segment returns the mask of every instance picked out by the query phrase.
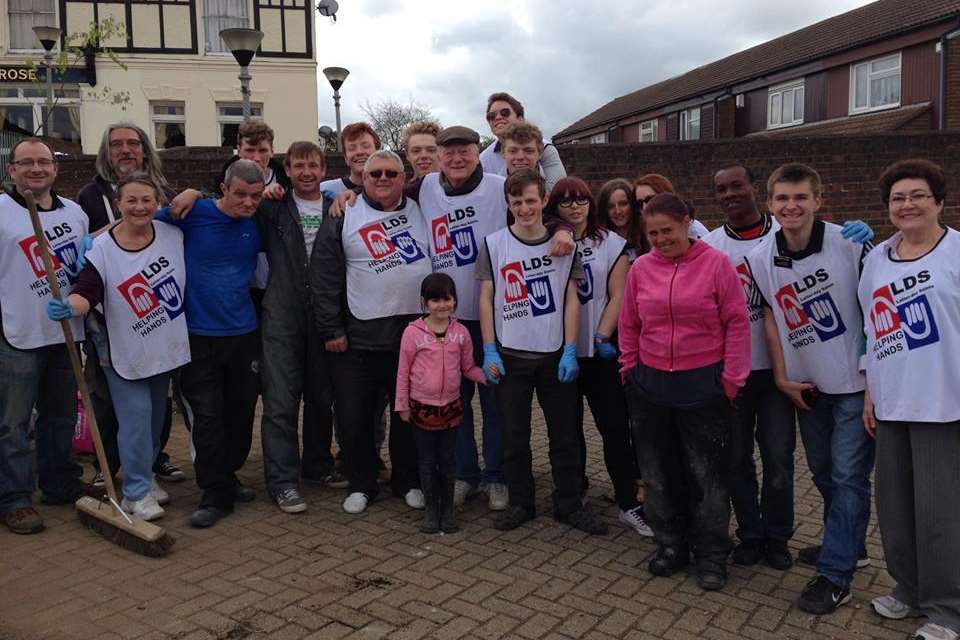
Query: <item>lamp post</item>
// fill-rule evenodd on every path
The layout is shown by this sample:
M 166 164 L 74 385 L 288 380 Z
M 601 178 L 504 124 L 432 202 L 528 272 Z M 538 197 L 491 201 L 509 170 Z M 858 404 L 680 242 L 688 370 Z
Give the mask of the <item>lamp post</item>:
M 241 68 L 239 79 L 241 83 L 242 105 L 242 111 L 244 119 L 248 119 L 251 115 L 250 92 L 250 82 L 252 77 L 249 72 L 249 66 L 257 51 L 265 34 L 258 30 L 246 28 L 228 28 L 220 31 L 219 35 L 233 55 Z
M 45 138 L 49 137 L 50 127 L 49 121 L 52 117 L 53 99 L 53 48 L 60 39 L 61 33 L 59 28 L 51 26 L 34 26 L 33 30 L 44 49 L 44 62 L 46 69 L 46 78 L 47 94 L 45 106 L 43 111 L 42 130 L 42 134 Z
M 340 96 L 339 89 L 342 85 L 350 72 L 346 68 L 338 67 L 328 67 L 323 69 L 324 74 L 334 91 L 334 99 L 336 118 L 337 144 L 338 150 L 340 146 L 341 130 L 340 101 Z

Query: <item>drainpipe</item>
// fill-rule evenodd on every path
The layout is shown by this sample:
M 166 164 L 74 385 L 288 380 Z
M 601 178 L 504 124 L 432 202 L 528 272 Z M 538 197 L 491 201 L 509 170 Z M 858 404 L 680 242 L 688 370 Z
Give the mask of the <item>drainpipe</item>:
M 939 92 L 939 96 L 938 100 L 939 104 L 938 125 L 938 130 L 944 130 L 946 126 L 946 84 L 947 78 L 946 63 L 947 49 L 948 43 L 947 36 L 945 33 L 939 40 L 940 51 L 939 68 L 940 73 Z

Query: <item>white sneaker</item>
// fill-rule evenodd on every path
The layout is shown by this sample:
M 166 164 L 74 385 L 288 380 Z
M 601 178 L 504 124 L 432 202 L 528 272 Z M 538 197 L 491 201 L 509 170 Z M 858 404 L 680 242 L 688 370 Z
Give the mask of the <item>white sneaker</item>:
M 478 488 L 466 481 L 457 479 L 454 485 L 454 496 L 453 501 L 455 507 L 462 507 L 468 498 L 474 496 L 478 492 Z
M 155 477 L 151 480 L 151 486 L 149 492 L 157 502 L 161 506 L 168 504 L 170 501 L 170 495 L 161 487 L 160 487 Z
M 897 620 L 913 617 L 919 617 L 922 613 L 891 595 L 885 595 L 873 599 L 871 603 L 877 614 L 885 618 Z
M 122 498 L 121 508 L 128 513 L 136 516 L 145 521 L 150 521 L 155 520 L 163 516 L 165 512 L 163 508 L 159 505 L 155 497 L 148 493 L 145 497 L 137 501 L 133 501 L 126 498 Z
M 960 634 L 955 631 L 934 623 L 926 623 L 915 632 L 914 640 L 958 640 Z
M 628 528 L 632 528 L 641 536 L 650 538 L 654 537 L 654 533 L 644 519 L 643 504 L 632 509 L 619 511 L 619 521 Z
M 500 483 L 489 483 L 486 487 L 488 495 L 488 508 L 492 511 L 504 511 L 509 505 L 509 494 L 507 485 Z
M 366 510 L 369 500 L 368 496 L 366 494 L 359 492 L 356 492 L 349 494 L 342 504 L 343 511 L 350 514 L 358 514 L 362 513 Z
M 425 499 L 421 489 L 411 489 L 405 494 L 404 498 L 406 503 L 410 508 L 420 510 L 425 509 Z

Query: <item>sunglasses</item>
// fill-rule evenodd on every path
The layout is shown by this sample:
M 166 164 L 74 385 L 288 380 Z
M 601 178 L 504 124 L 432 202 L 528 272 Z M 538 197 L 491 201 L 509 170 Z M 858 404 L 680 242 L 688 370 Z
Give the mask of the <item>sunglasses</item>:
M 509 117 L 513 112 L 510 108 L 502 108 L 497 111 L 491 111 L 486 113 L 486 120 L 489 122 L 495 119 L 499 116 L 505 118 Z
M 393 179 L 397 178 L 400 174 L 400 172 L 396 170 L 388 170 L 376 169 L 368 172 L 371 177 L 375 179 L 379 179 L 385 175 L 387 179 Z
M 582 196 L 566 196 L 557 200 L 558 206 L 568 208 L 575 205 L 580 206 L 589 205 L 589 198 Z

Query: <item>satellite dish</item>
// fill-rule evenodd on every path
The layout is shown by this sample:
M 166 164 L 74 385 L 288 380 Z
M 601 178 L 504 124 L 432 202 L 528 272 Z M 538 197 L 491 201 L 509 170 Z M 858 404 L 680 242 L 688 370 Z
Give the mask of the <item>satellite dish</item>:
M 330 126 L 324 125 L 319 127 L 318 132 L 321 137 L 328 137 L 333 134 L 333 130 Z
M 317 11 L 323 16 L 332 18 L 335 23 L 336 20 L 336 14 L 339 8 L 339 3 L 335 0 L 320 0 L 317 5 Z

